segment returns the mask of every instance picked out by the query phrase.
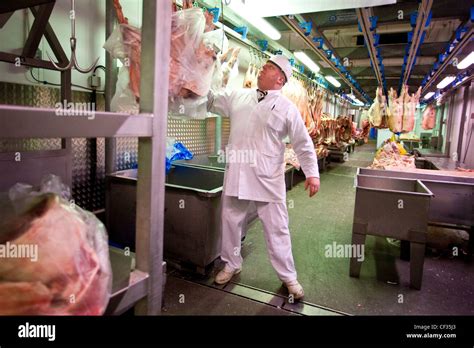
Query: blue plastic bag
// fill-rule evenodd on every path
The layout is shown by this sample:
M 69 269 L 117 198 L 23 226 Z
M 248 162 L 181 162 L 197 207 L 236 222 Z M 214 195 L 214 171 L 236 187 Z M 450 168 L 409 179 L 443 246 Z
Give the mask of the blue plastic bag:
M 193 154 L 181 143 L 180 142 L 176 142 L 175 144 L 174 142 L 172 149 L 169 149 L 172 151 L 167 151 L 166 162 L 166 173 L 168 173 L 171 168 L 172 162 L 179 160 L 185 159 L 188 160 L 193 158 Z

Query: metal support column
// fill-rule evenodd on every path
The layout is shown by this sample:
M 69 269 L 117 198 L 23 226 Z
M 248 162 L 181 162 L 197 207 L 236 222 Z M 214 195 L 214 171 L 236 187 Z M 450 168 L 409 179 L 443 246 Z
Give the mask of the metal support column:
M 110 106 L 111 100 L 115 92 L 115 88 L 117 80 L 117 65 L 116 60 L 111 57 L 110 53 L 106 51 L 106 65 L 105 88 L 105 111 L 110 111 Z M 116 138 L 105 138 L 105 171 L 107 175 L 116 171 Z M 115 9 L 113 5 L 113 0 L 106 0 L 106 34 L 105 32 L 106 40 L 112 34 L 114 27 L 116 17 L 115 14 Z
M 462 146 L 464 141 L 464 128 L 468 115 L 466 115 L 467 111 L 468 105 L 471 102 L 469 98 L 470 98 L 470 84 L 464 88 L 463 103 L 460 126 L 458 139 L 457 150 L 457 151 L 459 162 L 463 163 L 464 161 L 465 160 L 461 161 L 463 157 L 463 150 Z
M 139 138 L 137 197 L 136 265 L 138 270 L 148 273 L 148 295 L 146 299 L 140 301 L 135 308 L 136 314 L 144 314 L 155 315 L 161 313 L 162 293 L 164 277 L 162 265 L 163 261 L 163 255 L 165 172 L 165 155 L 168 103 L 169 66 L 172 6 L 171 0 L 148 0 L 143 2 L 141 69 L 140 106 L 141 112 L 149 112 L 153 113 L 152 130 L 153 137 Z
M 216 126 L 215 133 L 215 154 L 219 154 L 217 153 L 221 150 L 222 142 L 222 117 L 220 116 L 219 115 L 216 119 L 215 128 Z

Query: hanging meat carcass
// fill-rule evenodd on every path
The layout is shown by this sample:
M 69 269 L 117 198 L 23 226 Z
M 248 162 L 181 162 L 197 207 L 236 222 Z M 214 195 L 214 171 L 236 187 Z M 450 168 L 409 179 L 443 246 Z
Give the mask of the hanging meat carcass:
M 246 88 L 255 88 L 257 87 L 257 83 L 259 70 L 257 66 L 252 63 L 250 63 L 248 68 L 246 74 L 244 78 L 244 82 L 243 87 Z
M 387 120 L 389 111 L 386 104 L 386 98 L 383 94 L 383 90 L 381 87 L 377 87 L 375 100 L 368 112 L 370 122 L 374 127 L 379 128 L 385 128 L 389 120 Z
M 415 119 L 416 105 L 418 104 L 421 92 L 421 86 L 415 94 L 410 95 L 408 92 L 408 86 L 404 86 L 404 105 L 403 124 L 402 131 L 406 133 L 413 131 L 415 123 Z
M 388 119 L 388 123 L 390 130 L 394 133 L 398 133 L 402 132 L 403 120 L 404 106 L 403 97 L 403 93 L 397 98 L 397 92 L 392 88 L 390 88 L 389 95 L 389 105 L 390 113 Z
M 222 87 L 226 87 L 229 81 L 230 76 L 232 71 L 234 67 L 237 62 L 237 58 L 240 51 L 240 48 L 229 48 L 225 55 L 220 57 L 220 58 L 222 65 L 223 78 L 222 79 Z
M 432 105 L 428 105 L 423 113 L 422 124 L 422 128 L 425 130 L 430 130 L 434 128 L 436 121 L 436 110 L 434 106 Z
M 193 1 L 185 0 L 183 4 L 183 10 L 179 11 L 173 1 L 173 9 L 171 34 L 169 92 L 169 97 L 181 97 L 206 96 L 210 88 L 213 74 L 216 64 L 217 55 L 208 33 L 214 29 L 212 22 L 213 16 L 208 11 L 203 12 L 200 8 L 193 7 Z M 121 37 L 121 51 L 119 55 L 112 55 L 117 58 L 127 59 L 126 64 L 129 70 L 130 78 L 129 86 L 138 101 L 139 99 L 141 43 L 141 34 L 140 29 L 130 26 L 122 11 L 119 0 L 113 0 L 119 22 Z M 117 43 L 109 43 L 109 47 L 115 47 Z
M 297 107 L 301 115 L 309 134 L 314 136 L 316 127 L 315 128 L 315 123 L 312 118 L 309 103 L 308 93 L 306 89 L 300 81 L 293 77 L 285 85 L 282 89 L 282 94 L 292 101 Z
M 310 106 L 311 115 L 315 124 L 315 128 L 318 134 L 320 132 L 321 124 L 321 118 L 324 101 L 325 93 L 322 89 L 318 89 L 311 85 L 308 89 L 309 102 Z

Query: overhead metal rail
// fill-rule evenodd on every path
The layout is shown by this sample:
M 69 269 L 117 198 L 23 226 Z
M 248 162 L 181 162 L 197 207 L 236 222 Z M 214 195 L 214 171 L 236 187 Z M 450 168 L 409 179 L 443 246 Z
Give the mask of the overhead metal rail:
M 375 32 L 375 26 L 372 26 L 371 16 L 373 18 L 370 8 L 357 8 L 356 11 L 361 30 L 364 36 L 368 51 L 370 60 L 375 73 L 376 78 L 378 82 L 379 86 L 383 86 L 385 95 L 387 93 L 386 88 L 386 84 L 383 72 L 382 60 L 379 53 L 376 48 L 377 43 L 376 41 L 378 36 L 374 36 Z
M 344 73 L 336 66 L 336 64 L 325 50 L 317 46 L 316 45 L 312 38 L 312 36 L 318 37 L 318 33 L 316 33 L 312 27 L 309 33 L 303 29 L 298 21 L 292 16 L 283 16 L 279 18 L 294 32 L 302 38 L 307 45 L 313 52 L 317 54 L 319 58 L 325 62 L 353 91 L 355 93 L 361 98 L 367 102 L 371 104 L 371 99 L 367 96 L 362 93 L 360 87 L 356 86 L 355 81 L 348 72 Z
M 424 95 L 430 88 L 433 83 L 437 81 L 437 80 L 449 65 L 453 64 L 454 59 L 465 47 L 471 43 L 473 37 L 474 29 L 474 25 L 469 20 L 466 25 L 462 26 L 456 31 L 454 41 L 449 45 L 445 54 L 441 54 L 440 60 L 434 65 L 434 69 L 426 76 L 422 84 L 422 95 Z M 465 32 L 463 36 L 462 34 L 463 30 Z
M 420 45 L 424 39 L 424 31 L 430 16 L 430 13 L 433 2 L 433 0 L 422 0 L 419 7 L 416 23 L 412 36 L 412 40 L 404 72 L 402 82 L 402 86 L 407 84 L 416 61 L 416 58 L 419 52 Z

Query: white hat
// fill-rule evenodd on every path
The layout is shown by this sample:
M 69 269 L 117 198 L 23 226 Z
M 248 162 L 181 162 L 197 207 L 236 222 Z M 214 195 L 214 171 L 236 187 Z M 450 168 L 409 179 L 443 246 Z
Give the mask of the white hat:
M 288 82 L 292 75 L 292 67 L 288 59 L 282 55 L 275 55 L 268 60 L 275 64 L 283 71 L 283 72 L 286 78 L 286 82 Z

